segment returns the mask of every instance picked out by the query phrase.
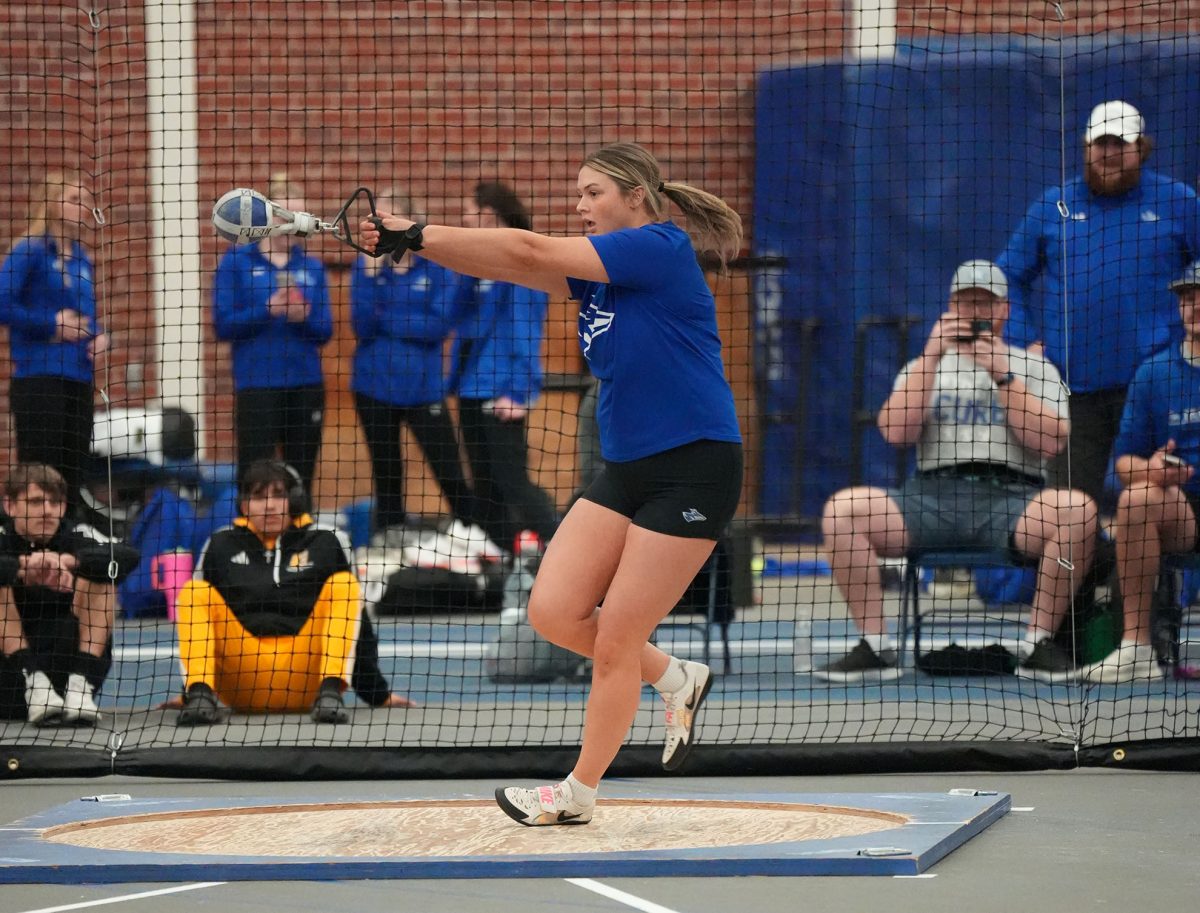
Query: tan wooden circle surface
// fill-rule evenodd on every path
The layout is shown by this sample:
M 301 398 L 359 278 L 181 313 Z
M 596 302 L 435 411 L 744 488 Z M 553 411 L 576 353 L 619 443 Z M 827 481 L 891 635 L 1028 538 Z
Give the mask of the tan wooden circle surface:
M 591 825 L 526 828 L 508 819 L 491 800 L 435 800 L 248 807 L 132 815 L 59 826 L 45 830 L 41 838 L 57 844 L 133 852 L 286 857 L 454 857 L 624 852 L 786 843 L 866 835 L 906 825 L 908 817 L 887 812 L 818 805 L 697 800 L 600 800 Z

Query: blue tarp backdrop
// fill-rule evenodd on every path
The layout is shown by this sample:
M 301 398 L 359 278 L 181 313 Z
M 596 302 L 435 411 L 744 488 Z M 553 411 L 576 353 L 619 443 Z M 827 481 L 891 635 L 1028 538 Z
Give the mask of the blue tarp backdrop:
M 950 275 L 957 264 L 971 257 L 997 258 L 1028 206 L 1047 187 L 1081 171 L 1083 126 L 1093 105 L 1108 99 L 1126 99 L 1141 110 L 1156 147 L 1147 166 L 1195 186 L 1200 168 L 1200 40 L 1186 38 L 1108 43 L 1093 38 L 1051 42 L 949 42 L 905 47 L 889 62 L 825 64 L 763 73 L 757 91 L 754 255 L 781 262 L 758 270 L 754 285 L 757 373 L 765 423 L 760 510 L 764 515 L 816 518 L 830 493 L 854 481 L 891 485 L 905 466 L 874 430 L 873 418 L 902 362 L 917 350 L 946 303 Z

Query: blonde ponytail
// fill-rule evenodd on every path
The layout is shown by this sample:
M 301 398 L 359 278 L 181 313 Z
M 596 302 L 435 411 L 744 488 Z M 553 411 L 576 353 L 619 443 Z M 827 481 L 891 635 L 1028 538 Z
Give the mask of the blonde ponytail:
M 646 204 L 655 220 L 662 221 L 668 217 L 668 201 L 674 203 L 687 217 L 689 234 L 697 251 L 715 253 L 723 266 L 740 252 L 742 240 L 742 222 L 739 214 L 717 196 L 685 183 L 662 180 L 660 165 L 650 152 L 637 143 L 617 143 L 603 147 L 587 157 L 583 164 L 609 176 L 627 194 L 639 187 L 644 188 Z

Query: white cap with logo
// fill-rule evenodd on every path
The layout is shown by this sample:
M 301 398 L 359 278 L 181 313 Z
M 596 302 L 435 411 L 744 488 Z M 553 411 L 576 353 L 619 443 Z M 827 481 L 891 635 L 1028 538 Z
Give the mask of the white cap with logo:
M 1174 281 L 1170 283 L 1169 288 L 1177 293 L 1182 291 L 1186 288 L 1200 286 L 1200 260 L 1197 260 L 1187 266 L 1180 277 Z
M 1006 298 L 1008 293 L 1007 280 L 1002 270 L 993 262 L 983 259 L 972 259 L 961 264 L 956 270 L 952 278 L 950 290 L 951 294 L 968 289 L 979 288 L 987 291 L 1000 298 Z
M 1093 110 L 1088 120 L 1084 138 L 1086 143 L 1091 143 L 1104 136 L 1116 137 L 1127 143 L 1133 143 L 1141 136 L 1145 128 L 1143 117 L 1134 106 L 1124 101 L 1114 100 L 1097 105 Z

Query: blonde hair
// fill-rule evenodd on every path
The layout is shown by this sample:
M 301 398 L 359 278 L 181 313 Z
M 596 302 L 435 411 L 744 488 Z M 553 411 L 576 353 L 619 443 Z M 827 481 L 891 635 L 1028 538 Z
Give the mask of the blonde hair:
M 616 143 L 605 146 L 589 155 L 583 164 L 613 179 L 625 195 L 640 187 L 644 189 L 646 206 L 657 222 L 667 218 L 668 202 L 674 202 L 687 217 L 689 234 L 697 250 L 711 252 L 718 256 L 723 266 L 740 251 L 742 238 L 742 217 L 719 197 L 686 183 L 663 181 L 659 163 L 647 149 L 636 143 Z
M 269 199 L 277 202 L 287 200 L 299 200 L 304 198 L 303 190 L 299 184 L 292 180 L 288 172 L 283 170 L 274 172 L 270 175 L 267 195 Z
M 48 229 L 51 221 L 51 212 L 58 206 L 60 213 L 63 194 L 66 187 L 79 186 L 79 177 L 77 173 L 62 171 L 46 172 L 42 181 L 34 187 L 30 197 L 30 222 L 24 237 L 35 237 L 44 235 Z

